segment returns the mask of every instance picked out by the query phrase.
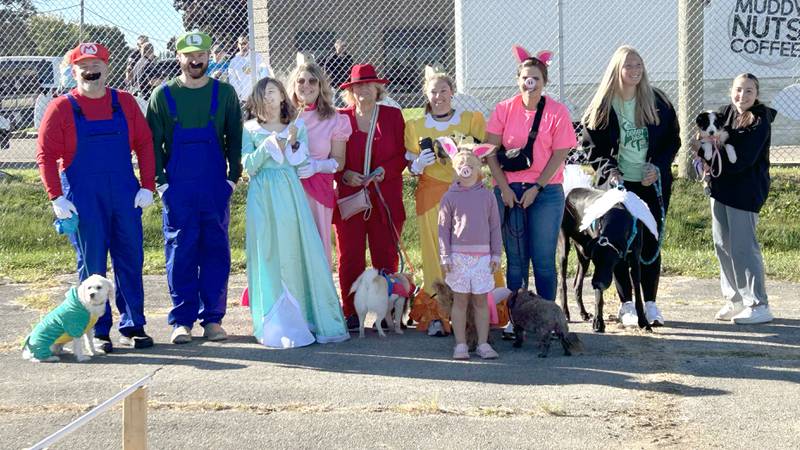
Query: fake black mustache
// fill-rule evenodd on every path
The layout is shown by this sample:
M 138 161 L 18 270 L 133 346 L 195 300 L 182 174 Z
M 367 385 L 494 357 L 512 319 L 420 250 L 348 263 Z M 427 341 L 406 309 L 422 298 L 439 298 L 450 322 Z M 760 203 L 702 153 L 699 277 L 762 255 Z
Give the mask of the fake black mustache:
M 97 80 L 101 77 L 101 73 L 99 72 L 91 73 L 93 72 L 85 72 L 81 74 L 82 78 L 87 81 L 93 81 Z

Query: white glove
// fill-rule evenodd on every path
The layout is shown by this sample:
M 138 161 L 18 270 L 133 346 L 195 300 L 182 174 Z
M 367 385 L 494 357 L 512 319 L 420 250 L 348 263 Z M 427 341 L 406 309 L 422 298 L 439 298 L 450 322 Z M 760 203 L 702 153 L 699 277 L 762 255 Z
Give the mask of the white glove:
M 134 202 L 134 207 L 142 208 L 143 209 L 149 206 L 153 203 L 153 193 L 149 190 L 144 188 L 140 188 L 135 197 Z
M 308 178 L 317 173 L 335 173 L 338 168 L 338 163 L 334 158 L 322 160 L 308 159 L 308 163 L 299 167 L 298 168 L 298 176 L 302 179 Z
M 436 158 L 435 155 L 431 149 L 424 149 L 420 154 L 412 163 L 411 168 L 412 173 L 418 175 L 423 172 L 424 168 L 434 163 Z
M 237 184 L 230 180 L 228 180 L 226 178 L 227 183 L 228 183 L 232 190 L 232 191 L 235 190 L 236 185 Z
M 68 200 L 62 195 L 58 197 L 51 202 L 56 216 L 59 219 L 66 219 L 72 217 L 73 213 L 77 214 L 77 210 L 73 203 Z
M 167 183 L 163 183 L 165 184 L 158 185 L 156 189 L 159 196 L 159 198 L 163 198 L 163 196 L 166 191 L 169 187 L 169 184 Z

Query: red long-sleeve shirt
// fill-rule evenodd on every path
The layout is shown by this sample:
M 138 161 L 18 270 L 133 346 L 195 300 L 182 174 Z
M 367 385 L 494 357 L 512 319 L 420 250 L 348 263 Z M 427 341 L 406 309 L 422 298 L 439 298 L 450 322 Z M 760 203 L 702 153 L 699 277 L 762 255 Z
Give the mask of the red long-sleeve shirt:
M 72 107 L 66 96 L 60 96 L 52 101 L 48 106 L 39 128 L 36 158 L 41 178 L 50 199 L 63 195 L 59 172 L 69 167 L 75 155 L 77 144 L 77 134 Z M 119 91 L 118 98 L 127 123 L 130 146 L 138 160 L 141 186 L 154 192 L 155 188 L 155 171 L 152 135 L 146 120 L 133 96 L 128 93 Z M 70 92 L 76 99 L 87 121 L 106 120 L 112 118 L 111 95 L 110 90 L 106 90 L 106 95 L 98 99 L 92 99 L 81 95 L 74 89 Z

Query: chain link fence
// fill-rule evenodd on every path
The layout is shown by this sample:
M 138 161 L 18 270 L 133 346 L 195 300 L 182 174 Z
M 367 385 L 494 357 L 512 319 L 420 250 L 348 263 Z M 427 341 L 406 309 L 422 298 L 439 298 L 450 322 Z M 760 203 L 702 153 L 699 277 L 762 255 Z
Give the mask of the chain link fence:
M 259 52 L 265 70 L 251 70 L 252 76 L 269 72 L 283 78 L 294 67 L 297 51 L 306 54 L 325 67 L 336 85 L 346 78 L 351 64 L 370 62 L 390 81 L 389 96 L 410 115 L 420 114 L 424 65 L 440 66 L 455 77 L 459 94 L 454 103 L 488 113 L 497 101 L 515 95 L 515 63 L 510 48 L 518 43 L 533 53 L 544 48 L 554 52 L 547 92 L 568 105 L 576 122 L 584 112 L 616 47 L 629 43 L 642 54 L 652 84 L 666 92 L 684 119 L 684 133 L 694 132 L 693 118 L 703 109 L 715 109 L 728 101 L 731 81 L 739 73 L 752 72 L 761 79 L 760 99 L 780 111 L 773 128 L 773 163 L 800 163 L 800 3 L 794 0 L 669 0 L 654 2 L 627 0 L 389 0 L 378 1 L 350 0 L 252 0 L 252 11 L 245 0 L 141 0 L 135 3 L 118 0 L 57 0 L 53 1 L 3 0 L 0 7 L 0 22 L 5 30 L 0 37 L 0 166 L 11 167 L 33 164 L 35 151 L 36 114 L 50 97 L 61 92 L 61 57 L 80 41 L 101 41 L 112 50 L 110 85 L 147 96 L 149 87 L 175 74 L 174 38 L 185 30 L 197 29 L 208 32 L 223 52 L 213 55 L 220 64 L 215 76 L 226 77 L 225 64 L 237 53 L 240 36 Z M 136 48 L 140 36 L 146 36 L 155 58 L 143 86 L 134 73 L 142 51 Z

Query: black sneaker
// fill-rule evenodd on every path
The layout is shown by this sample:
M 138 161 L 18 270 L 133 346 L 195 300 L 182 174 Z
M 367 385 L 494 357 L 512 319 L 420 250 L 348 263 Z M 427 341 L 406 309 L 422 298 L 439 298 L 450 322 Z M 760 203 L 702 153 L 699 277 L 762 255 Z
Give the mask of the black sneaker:
M 349 316 L 346 320 L 346 325 L 348 329 L 348 331 L 352 332 L 356 332 L 360 330 L 359 329 L 360 325 L 358 316 L 354 314 L 354 315 Z
M 144 330 L 139 330 L 131 332 L 130 336 L 122 335 L 119 340 L 119 344 L 123 346 L 130 347 L 137 349 L 140 349 L 152 347 L 154 343 L 153 339 L 144 332 Z
M 107 354 L 113 352 L 113 345 L 111 340 L 108 335 L 103 335 L 101 336 L 95 335 L 93 342 L 94 346 L 98 349 L 102 351 Z

